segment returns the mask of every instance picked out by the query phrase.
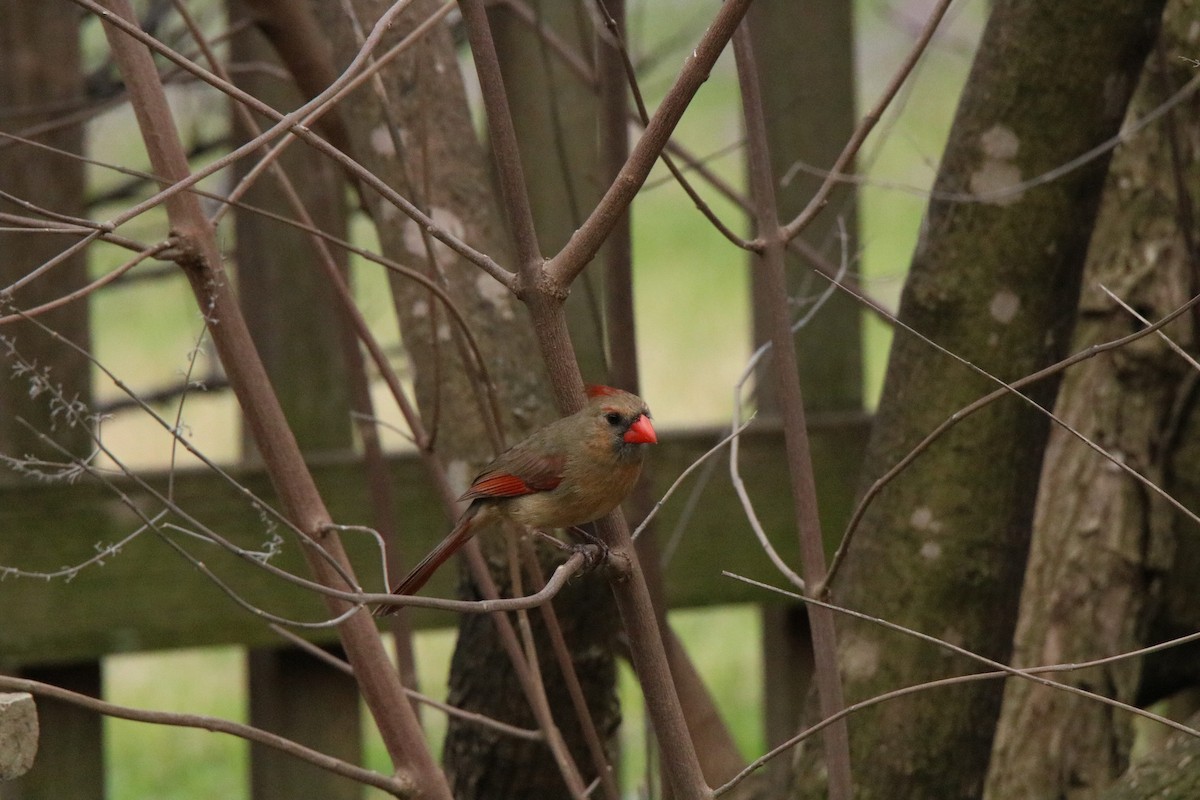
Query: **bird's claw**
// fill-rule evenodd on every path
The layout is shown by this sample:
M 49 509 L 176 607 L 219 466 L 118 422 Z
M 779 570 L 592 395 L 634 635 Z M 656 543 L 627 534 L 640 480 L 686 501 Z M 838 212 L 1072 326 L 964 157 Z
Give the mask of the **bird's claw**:
M 583 553 L 585 557 L 583 571 L 591 571 L 610 562 L 612 554 L 608 544 L 589 530 L 579 526 L 572 526 L 571 531 L 587 541 L 572 546 L 570 551 Z
M 597 544 L 589 543 L 567 545 L 568 552 L 582 555 L 584 560 L 580 570 L 581 573 L 590 572 L 607 563 L 610 553 L 608 548 L 601 543 Z
M 583 555 L 584 559 L 580 572 L 590 572 L 610 562 L 611 551 L 607 544 L 593 534 L 575 525 L 570 530 L 588 541 L 568 544 L 542 530 L 535 530 L 536 534 L 560 550 L 570 555 L 579 554 Z

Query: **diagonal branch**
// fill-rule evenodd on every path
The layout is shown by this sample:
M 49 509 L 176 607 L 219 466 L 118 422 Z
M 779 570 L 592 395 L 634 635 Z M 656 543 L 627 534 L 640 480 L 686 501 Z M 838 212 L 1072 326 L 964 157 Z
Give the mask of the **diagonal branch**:
M 893 76 L 877 103 L 864 117 L 830 170 L 829 174 L 807 205 L 796 218 L 782 227 L 784 242 L 795 238 L 825 206 L 829 195 L 838 184 L 840 175 L 845 172 L 871 131 L 882 117 L 884 111 L 894 98 L 927 48 L 932 37 L 953 0 L 939 0 L 906 59 Z
M 304 553 L 319 582 L 338 588 L 350 588 L 339 572 L 354 576 L 330 518 L 268 379 L 222 265 L 214 233 L 194 195 L 178 191 L 164 198 L 169 220 L 180 241 L 180 262 L 202 311 L 209 320 L 212 337 L 266 467 L 288 517 L 311 538 L 318 541 L 342 569 L 337 570 L 306 548 Z M 369 614 L 362 608 L 339 625 L 338 630 L 364 696 L 394 764 L 423 793 L 449 799 L 449 788 L 423 740 L 422 732 Z M 192 178 L 150 50 L 124 32 L 136 20 L 128 0 L 104 0 L 105 34 L 129 90 L 137 120 L 154 170 L 171 181 L 184 182 Z M 326 600 L 335 617 L 354 607 L 344 601 Z M 123 19 L 125 26 L 112 25 L 112 19 Z
M 664 98 L 636 144 L 624 166 L 589 217 L 570 239 L 565 247 L 546 264 L 545 275 L 550 285 L 561 291 L 568 287 L 594 256 L 645 180 L 691 100 L 707 77 L 713 65 L 729 40 L 749 5 L 749 0 L 727 0 L 721 7 L 707 31 L 687 59 L 674 85 Z

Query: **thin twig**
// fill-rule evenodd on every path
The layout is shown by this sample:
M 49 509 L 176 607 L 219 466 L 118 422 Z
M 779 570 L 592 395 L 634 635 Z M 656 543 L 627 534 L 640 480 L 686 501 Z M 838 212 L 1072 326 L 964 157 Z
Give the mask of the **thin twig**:
M 583 793 L 582 779 L 572 756 L 565 744 L 553 716 L 553 712 L 545 693 L 545 688 L 536 669 L 536 652 L 527 659 L 512 623 L 504 613 L 493 613 L 491 618 L 497 630 L 499 640 L 508 657 L 534 717 L 538 724 L 566 785 L 574 798 Z M 471 574 L 483 595 L 490 599 L 499 597 L 499 592 L 486 562 L 476 542 L 471 541 L 465 550 Z M 516 569 L 515 559 L 510 560 Z M 497 603 L 504 601 L 492 600 Z
M 1057 374 L 1070 367 L 1101 354 L 1124 346 L 1158 330 L 1200 304 L 1200 295 L 1196 295 L 1155 323 L 1118 339 L 1092 345 L 1051 365 L 1010 383 L 1005 382 L 934 342 L 896 318 L 895 325 L 899 329 L 919 337 L 923 341 L 1001 387 L 956 411 L 929 433 L 901 459 L 871 485 L 863 495 L 851 516 L 823 584 L 814 595 L 826 599 L 855 533 L 868 508 L 878 494 L 939 437 L 959 422 L 1008 394 L 1014 395 L 1107 459 L 1119 469 L 1161 497 L 1189 518 L 1200 524 L 1200 516 L 1121 460 L 1114 458 L 1099 445 L 1020 391 L 1027 386 Z M 845 292 L 847 287 L 838 286 Z
M 731 445 L 729 465 L 731 482 L 739 498 L 748 521 L 760 545 L 778 571 L 802 592 L 806 586 L 805 582 L 786 562 L 774 547 L 762 526 L 740 472 L 740 438 L 734 437 Z M 743 404 L 742 395 L 745 385 L 753 376 L 761 360 L 771 352 L 774 343 L 768 340 L 758 348 L 748 361 L 734 387 L 733 406 L 733 423 L 736 429 L 739 425 L 741 410 Z M 837 275 L 831 278 L 832 282 L 803 317 L 792 324 L 790 333 L 794 334 L 808 324 L 841 283 L 847 263 L 843 258 L 841 270 Z
M 143 249 L 133 258 L 86 285 L 52 300 L 17 313 L 0 316 L 0 325 L 2 325 L 33 318 L 62 307 L 77 300 L 85 298 L 99 289 L 113 282 L 146 260 L 152 258 L 163 258 L 174 245 L 174 241 L 168 240 Z
M 922 640 L 997 669 L 993 672 L 977 673 L 935 680 L 891 691 L 848 706 L 836 716 L 824 719 L 777 746 L 750 764 L 739 774 L 715 791 L 716 797 L 725 794 L 750 774 L 772 759 L 827 727 L 857 712 L 878 704 L 913 694 L 981 680 L 1016 677 L 1081 696 L 1153 721 L 1190 736 L 1200 737 L 1200 731 L 1157 714 L 1081 688 L 1041 678 L 1043 674 L 1075 671 L 1139 657 L 1200 640 L 1200 633 L 1194 633 L 1162 643 L 1091 661 L 1021 668 L 1016 668 L 997 662 L 948 642 L 889 621 L 765 584 L 730 572 L 722 572 L 725 576 L 802 602 L 869 622 Z
M 552 602 L 540 605 L 540 611 L 563 680 L 582 731 L 583 737 L 600 783 L 608 800 L 619 800 L 620 793 L 614 779 L 614 770 L 610 764 L 577 674 L 573 657 L 565 639 Z M 535 550 L 529 540 L 524 539 L 521 547 L 525 569 L 537 584 L 545 584 L 545 579 Z
M 606 36 L 602 48 L 615 50 L 619 56 L 619 64 L 634 100 L 638 120 L 642 126 L 648 126 L 650 119 L 637 78 L 635 69 L 626 47 L 623 34 L 602 0 L 597 0 L 598 12 L 604 21 Z M 742 249 L 753 250 L 751 243 L 733 231 L 715 212 L 691 184 L 670 155 L 672 142 L 668 140 L 659 156 L 674 179 L 692 201 L 694 205 L 718 232 L 735 246 Z M 626 116 L 623 106 L 619 121 L 624 129 Z
M 939 0 L 905 60 L 894 74 L 877 103 L 862 119 L 831 168 L 831 173 L 839 174 L 845 171 L 906 80 L 927 48 L 938 26 L 953 0 Z M 838 182 L 832 175 L 824 180 L 807 205 L 794 220 L 782 227 L 782 234 L 785 241 L 795 238 L 823 208 Z
M 301 548 L 317 581 L 333 588 L 354 587 L 352 568 L 337 534 L 324 528 L 332 521 L 275 394 L 224 271 L 215 236 L 194 195 L 181 191 L 193 180 L 151 52 L 143 42 L 128 0 L 104 0 L 104 6 L 93 6 L 101 15 L 108 44 L 129 88 L 137 121 L 154 170 L 175 182 L 173 192 L 163 199 L 172 229 L 178 232 L 185 254 L 179 260 L 205 319 L 220 323 L 210 326 L 214 343 L 287 516 L 322 545 L 321 550 L 340 567 L 336 570 L 310 548 Z M 444 775 L 436 765 L 371 618 L 365 610 L 343 601 L 325 598 L 332 616 L 350 615 L 338 627 L 339 636 L 356 672 L 356 679 L 396 770 L 407 772 L 418 791 L 449 800 L 451 794 Z M 77 0 L 86 5 L 92 0 Z
M 195 184 L 281 136 L 291 134 L 311 145 L 332 159 L 364 184 L 377 192 L 454 251 L 486 271 L 505 285 L 512 285 L 513 276 L 494 261 L 443 229 L 370 171 L 307 128 L 328 106 L 370 76 L 370 67 L 378 68 L 386 62 L 387 56 L 380 57 L 374 65 L 364 68 L 367 56 L 387 32 L 392 20 L 407 8 L 411 0 L 402 0 L 388 9 L 373 28 L 365 46 L 332 85 L 309 101 L 290 113 L 282 115 L 241 90 L 179 55 L 126 20 L 110 16 L 95 0 L 71 0 L 103 17 L 105 21 L 216 88 L 277 122 L 261 135 L 236 148 L 224 156 L 173 182 L 170 187 L 131 207 L 104 224 L 115 228 L 180 193 L 190 191 Z M 415 40 L 407 36 L 390 53 L 399 52 Z
M 485 109 L 491 147 L 496 164 L 500 192 L 516 248 L 520 273 L 525 284 L 534 278 L 542 263 L 532 211 L 528 197 L 516 134 L 502 80 L 500 67 L 486 12 L 482 0 L 460 0 L 459 4 L 463 17 L 478 77 Z
M 650 120 L 622 169 L 592 213 L 559 253 L 549 260 L 545 268 L 546 277 L 557 287 L 567 287 L 594 256 L 616 222 L 643 183 L 693 96 L 707 77 L 713 65 L 729 40 L 749 5 L 749 0 L 730 0 L 721 6 L 705 34 L 688 57 L 675 82 Z
M 307 747 L 284 737 L 247 725 L 211 716 L 140 709 L 119 705 L 38 681 L 0 675 L 0 687 L 10 691 L 20 691 L 74 705 L 106 716 L 138 722 L 176 727 L 193 728 L 226 734 L 269 747 L 339 775 L 382 790 L 397 797 L 413 797 L 415 787 L 407 780 L 380 774 Z
M 1193 370 L 1200 372 L 1200 362 L 1172 339 L 1159 328 L 1156 332 L 1157 336 L 1174 352 L 1186 361 Z M 1148 319 L 1102 284 L 1099 284 L 1099 288 L 1125 311 L 1145 325 L 1152 325 Z
M 734 430 L 723 437 L 708 450 L 685 468 L 676 478 L 651 509 L 632 533 L 630 537 L 636 540 L 656 515 L 666 502 L 689 476 L 712 456 L 719 452 L 724 447 L 736 441 L 754 420 L 756 416 L 752 415 L 745 422 L 735 426 Z
M 823 178 L 837 184 L 852 184 L 907 193 L 927 199 L 963 204 L 993 204 L 1022 194 L 1033 188 L 1049 184 L 1107 155 L 1118 146 L 1129 141 L 1147 127 L 1169 113 L 1200 88 L 1200 75 L 1197 75 L 1153 110 L 1141 117 L 1122 126 L 1119 132 L 1076 157 L 1053 168 L 1023 181 L 992 190 L 980 192 L 959 192 L 934 189 L 878 179 L 858 174 L 841 172 L 835 169 L 827 170 L 798 162 L 793 165 L 792 170 Z
M 368 593 L 361 595 L 363 602 L 372 605 L 399 605 L 465 613 L 491 613 L 532 608 L 554 597 L 584 565 L 585 557 L 584 553 L 575 553 L 565 562 L 557 567 L 544 587 L 534 594 L 517 598 L 500 598 L 497 592 L 496 598 L 488 598 L 484 591 L 485 599 L 468 601 L 416 596 L 400 596 L 392 594 L 378 594 Z

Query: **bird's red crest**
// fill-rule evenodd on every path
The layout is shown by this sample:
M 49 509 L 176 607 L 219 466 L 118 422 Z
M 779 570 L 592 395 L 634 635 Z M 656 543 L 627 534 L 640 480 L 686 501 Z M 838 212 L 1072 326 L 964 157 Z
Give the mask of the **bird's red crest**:
M 599 397 L 620 395 L 623 391 L 609 386 L 596 384 L 590 384 L 585 387 L 585 392 L 588 398 L 593 399 Z

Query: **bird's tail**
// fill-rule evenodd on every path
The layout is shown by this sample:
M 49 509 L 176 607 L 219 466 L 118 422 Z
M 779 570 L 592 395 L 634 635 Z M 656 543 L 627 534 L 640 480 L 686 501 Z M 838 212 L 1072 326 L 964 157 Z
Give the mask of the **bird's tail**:
M 439 567 L 465 544 L 473 534 L 473 523 L 478 510 L 477 505 L 472 505 L 463 514 L 450 534 L 444 539 L 428 554 L 397 584 L 391 589 L 391 593 L 397 595 L 413 595 L 421 589 Z M 383 605 L 376 608 L 373 612 L 375 616 L 386 616 L 395 613 L 399 606 L 393 605 Z

